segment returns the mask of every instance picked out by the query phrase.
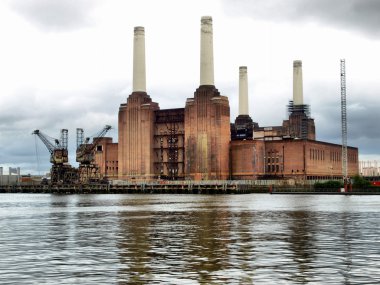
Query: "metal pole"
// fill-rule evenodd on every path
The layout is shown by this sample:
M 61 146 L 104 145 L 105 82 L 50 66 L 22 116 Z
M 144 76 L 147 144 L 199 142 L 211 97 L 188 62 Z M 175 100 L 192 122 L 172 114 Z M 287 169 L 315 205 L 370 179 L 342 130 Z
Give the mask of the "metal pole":
M 348 178 L 347 167 L 347 118 L 346 97 L 346 80 L 345 63 L 345 59 L 341 59 L 340 61 L 341 79 L 341 114 L 342 136 L 342 173 L 344 181 Z

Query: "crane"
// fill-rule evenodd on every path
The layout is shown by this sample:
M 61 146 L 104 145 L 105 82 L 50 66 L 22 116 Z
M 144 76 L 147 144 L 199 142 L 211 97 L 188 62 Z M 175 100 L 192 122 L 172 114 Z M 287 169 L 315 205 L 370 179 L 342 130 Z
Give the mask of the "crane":
M 51 163 L 56 165 L 66 163 L 68 162 L 68 158 L 67 143 L 68 130 L 66 129 L 62 129 L 61 132 L 61 140 L 56 139 L 50 137 L 43 133 L 39 130 L 34 130 L 32 134 L 37 135 L 45 145 L 50 153 L 50 161 Z
M 90 143 L 90 138 L 88 137 L 84 140 L 84 132 L 82 128 L 77 128 L 77 140 L 76 161 L 79 162 L 79 178 L 80 182 L 84 183 L 95 182 L 100 180 L 100 176 L 99 169 L 98 165 L 95 164 L 95 151 L 97 146 L 100 141 L 112 127 L 110 125 L 106 125 L 102 130 L 93 137 L 92 143 Z
M 76 178 L 76 170 L 68 164 L 68 129 L 61 129 L 61 139 L 52 138 L 38 130 L 34 130 L 32 134 L 38 136 L 44 144 L 48 150 L 50 154 L 50 162 L 52 163 L 52 167 L 50 172 L 51 178 L 51 184 L 70 184 L 74 182 Z

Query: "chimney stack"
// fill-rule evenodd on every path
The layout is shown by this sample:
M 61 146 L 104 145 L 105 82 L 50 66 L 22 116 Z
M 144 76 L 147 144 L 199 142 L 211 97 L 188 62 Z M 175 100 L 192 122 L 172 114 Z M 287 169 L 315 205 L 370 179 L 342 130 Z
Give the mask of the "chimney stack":
M 134 27 L 134 35 L 133 58 L 133 92 L 146 92 L 146 81 L 145 58 L 145 32 L 144 27 Z
M 293 65 L 293 104 L 296 105 L 303 105 L 303 88 L 302 69 L 302 61 L 300 60 L 294 60 Z
M 201 44 L 200 67 L 200 85 L 214 85 L 214 74 L 213 51 L 213 37 L 212 20 L 212 16 L 203 16 L 201 19 Z
M 248 88 L 247 71 L 247 67 L 245 66 L 240 66 L 239 69 L 239 115 L 249 115 L 248 106 Z

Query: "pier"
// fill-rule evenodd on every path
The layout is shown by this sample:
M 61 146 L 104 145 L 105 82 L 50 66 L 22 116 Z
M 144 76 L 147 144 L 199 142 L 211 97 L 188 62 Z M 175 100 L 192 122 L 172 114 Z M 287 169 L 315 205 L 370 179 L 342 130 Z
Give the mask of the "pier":
M 63 194 L 238 194 L 261 193 L 268 193 L 268 185 L 256 185 L 245 183 L 240 183 L 231 181 L 227 182 L 223 181 L 219 182 L 201 182 L 177 181 L 156 181 L 154 182 L 122 183 L 123 184 L 84 184 L 62 185 L 10 185 L 0 186 L 0 193 L 40 193 Z
M 380 187 L 362 188 L 347 189 L 344 191 L 340 188 L 314 188 L 313 184 L 292 185 L 282 184 L 278 184 L 282 181 L 266 180 L 220 180 L 198 181 L 170 181 L 162 180 L 134 182 L 118 180 L 108 184 L 81 184 L 59 185 L 43 185 L 39 184 L 21 185 L 0 185 L 0 193 L 38 193 L 61 194 L 207 194 L 211 195 L 216 194 L 245 194 L 258 193 L 281 194 L 310 194 L 333 195 L 380 195 Z

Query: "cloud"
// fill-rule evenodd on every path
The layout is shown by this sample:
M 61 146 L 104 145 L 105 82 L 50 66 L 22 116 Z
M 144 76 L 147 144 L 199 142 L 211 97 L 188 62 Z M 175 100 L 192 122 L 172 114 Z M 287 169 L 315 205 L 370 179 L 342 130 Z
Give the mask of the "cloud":
M 364 154 L 369 155 L 376 155 L 379 153 L 380 131 L 378 124 L 380 117 L 378 110 L 380 103 L 379 97 L 373 97 L 372 91 L 363 89 L 361 93 L 357 92 L 349 93 L 347 99 L 347 120 L 348 142 L 348 146 L 358 147 L 360 155 Z M 315 85 L 309 90 L 311 99 L 311 115 L 315 120 L 317 136 L 317 140 L 340 144 L 342 143 L 341 128 L 341 106 L 339 93 L 335 93 L 335 90 L 320 83 Z
M 14 0 L 10 3 L 13 10 L 24 17 L 28 21 L 42 30 L 47 31 L 61 31 L 74 30 L 91 25 L 92 24 L 91 13 L 97 2 L 96 0 L 27 0 L 29 1 L 22 0 Z
M 76 128 L 83 128 L 87 137 L 97 134 L 107 123 L 114 128 L 106 135 L 113 137 L 117 142 L 117 115 L 119 104 L 123 102 L 128 95 L 126 89 L 125 82 L 114 81 L 92 89 L 81 90 L 77 89 L 67 93 L 55 90 L 42 90 L 30 88 L 21 90 L 6 98 L 6 104 L 0 106 L 0 157 L 1 166 L 8 165 L 21 167 L 23 173 L 37 173 L 37 168 L 42 174 L 49 171 L 50 167 L 48 150 L 39 139 L 32 136 L 33 130 L 38 129 L 45 134 L 54 138 L 60 138 L 60 130 L 64 128 L 69 130 L 69 162 L 76 166 L 75 158 L 76 138 Z M 39 166 L 37 167 L 36 152 L 38 156 Z
M 307 0 L 258 0 L 254 1 L 248 0 L 237 0 L 233 1 L 227 0 L 223 0 L 226 14 L 238 16 L 246 16 L 263 20 L 294 22 L 315 22 L 327 25 L 332 25 L 345 30 L 354 30 L 368 35 L 371 37 L 376 37 L 380 36 L 380 31 L 378 28 L 380 25 L 380 1 L 376 0 Z

